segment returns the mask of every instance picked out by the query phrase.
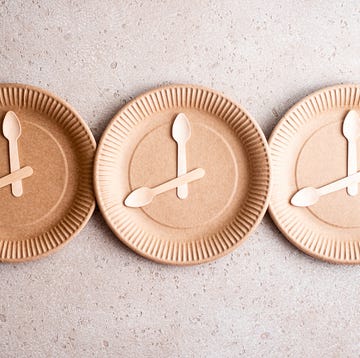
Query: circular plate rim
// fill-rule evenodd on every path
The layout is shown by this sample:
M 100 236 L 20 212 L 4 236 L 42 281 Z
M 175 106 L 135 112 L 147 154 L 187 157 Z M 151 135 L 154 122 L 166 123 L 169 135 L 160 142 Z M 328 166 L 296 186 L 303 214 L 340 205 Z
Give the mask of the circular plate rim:
M 234 101 L 222 93 L 207 87 L 200 85 L 180 83 L 165 85 L 152 88 L 137 95 L 119 109 L 110 120 L 102 134 L 98 144 L 94 162 L 93 180 L 96 199 L 98 207 L 106 223 L 116 237 L 127 247 L 137 254 L 147 259 L 155 262 L 161 264 L 177 266 L 192 266 L 213 261 L 225 256 L 236 249 L 247 240 L 256 229 L 261 222 L 268 208 L 270 200 L 272 185 L 272 169 L 270 152 L 267 140 L 260 126 L 257 122 L 242 105 Z M 216 255 L 204 259 L 191 261 L 184 261 L 164 260 L 150 255 L 132 246 L 121 236 L 108 218 L 102 203 L 100 190 L 98 182 L 98 169 L 101 149 L 108 133 L 120 114 L 141 98 L 149 95 L 154 92 L 161 90 L 170 90 L 176 88 L 187 88 L 198 89 L 212 93 L 221 97 L 237 106 L 250 120 L 258 132 L 263 144 L 265 154 L 267 158 L 268 168 L 268 185 L 264 204 L 258 216 L 253 225 L 243 238 L 229 248 Z
M 0 89 L 5 88 L 14 88 L 29 89 L 45 95 L 55 100 L 70 111 L 77 119 L 85 131 L 90 141 L 93 153 L 93 158 L 92 163 L 93 165 L 97 146 L 96 141 L 91 130 L 88 125 L 81 116 L 76 109 L 65 100 L 56 95 L 50 91 L 37 86 L 23 83 L 9 82 L 2 82 L 0 85 Z M 33 261 L 46 257 L 60 250 L 74 238 L 79 234 L 89 221 L 95 209 L 96 203 L 94 192 L 92 191 L 91 195 L 92 197 L 92 201 L 88 211 L 82 222 L 65 241 L 51 249 L 37 255 L 20 258 L 0 258 L 0 263 L 19 263 Z M 90 170 L 89 180 L 92 181 L 93 177 Z M 89 186 L 93 188 L 93 185 Z M 0 242 L 2 242 L 1 238 Z
M 284 229 L 280 223 L 274 212 L 273 208 L 272 199 L 272 195 L 271 195 L 268 208 L 268 211 L 273 222 L 281 233 L 285 238 L 287 240 L 298 249 L 307 255 L 313 258 L 320 260 L 324 262 L 333 264 L 350 265 L 360 264 L 360 259 L 351 261 L 347 260 L 343 260 L 324 256 L 313 251 L 303 246 L 291 237 Z M 310 99 L 326 91 L 335 90 L 344 88 L 355 87 L 360 89 L 360 85 L 355 83 L 344 83 L 346 84 L 341 84 L 326 86 L 312 92 L 293 104 L 284 114 L 282 117 L 272 130 L 268 140 L 269 150 L 271 156 L 271 150 L 272 144 L 274 140 L 275 134 L 285 121 L 288 116 L 297 108 L 306 102 Z M 275 172 L 273 162 L 272 160 L 272 175 L 273 185 L 275 180 L 274 173 Z M 274 186 L 272 188 L 272 193 L 273 195 Z

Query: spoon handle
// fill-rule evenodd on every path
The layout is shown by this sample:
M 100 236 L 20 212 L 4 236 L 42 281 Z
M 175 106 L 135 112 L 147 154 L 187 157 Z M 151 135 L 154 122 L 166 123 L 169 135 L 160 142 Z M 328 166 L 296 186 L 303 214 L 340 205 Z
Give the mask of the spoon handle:
M 182 143 L 178 143 L 177 148 L 178 148 L 177 163 L 177 176 L 179 177 L 187 173 L 186 149 L 186 145 L 183 141 Z M 187 198 L 188 194 L 188 187 L 187 183 L 186 183 L 177 187 L 177 195 L 180 199 L 184 199 Z
M 347 175 L 349 176 L 357 172 L 357 144 L 355 140 L 351 139 L 352 140 L 348 140 L 348 148 Z M 348 184 L 347 190 L 348 194 L 352 196 L 356 196 L 358 193 L 358 183 L 353 183 L 349 185 Z
M 20 165 L 19 158 L 17 140 L 18 139 L 14 139 L 9 141 L 9 150 L 10 168 L 10 172 L 14 172 L 20 169 Z M 18 197 L 22 196 L 23 192 L 23 188 L 21 179 L 16 181 L 11 184 L 12 194 L 16 197 Z
M 191 171 L 186 174 L 179 177 L 173 179 L 162 184 L 151 189 L 153 191 L 153 195 L 155 196 L 175 188 L 181 185 L 186 184 L 199 179 L 203 177 L 205 174 L 205 170 L 201 168 L 198 168 Z
M 31 167 L 27 166 L 13 172 L 12 173 L 0 178 L 0 188 L 11 184 L 15 182 L 13 181 L 17 181 L 28 177 L 32 175 L 33 174 L 33 170 Z
M 351 184 L 358 183 L 360 182 L 360 172 L 351 175 L 335 181 L 328 184 L 319 188 L 317 188 L 317 190 L 320 196 L 322 196 L 339 190 L 343 189 L 347 187 Z

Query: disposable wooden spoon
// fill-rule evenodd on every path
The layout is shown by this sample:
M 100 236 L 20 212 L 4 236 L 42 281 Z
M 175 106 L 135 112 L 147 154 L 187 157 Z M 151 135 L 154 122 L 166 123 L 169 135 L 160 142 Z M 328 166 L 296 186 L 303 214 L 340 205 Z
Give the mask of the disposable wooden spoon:
M 13 172 L 20 169 L 20 165 L 19 158 L 17 141 L 21 134 L 21 128 L 20 123 L 16 114 L 12 111 L 8 111 L 5 116 L 3 123 L 2 130 L 3 128 L 3 134 L 7 139 L 9 143 L 9 151 L 10 171 Z M 22 180 L 18 180 L 12 183 L 12 194 L 16 197 L 20 197 L 23 193 Z
M 186 184 L 199 179 L 205 175 L 205 171 L 201 168 L 198 168 L 191 171 L 186 174 L 179 177 L 173 179 L 155 187 L 151 188 L 145 187 L 141 187 L 135 190 L 129 194 L 125 200 L 124 204 L 129 207 L 141 207 L 147 205 L 152 201 L 154 197 L 164 192 L 168 191 L 177 187 L 181 185 Z
M 0 178 L 0 188 L 4 187 L 11 184 L 16 181 L 29 177 L 33 174 L 33 170 L 31 167 L 27 166 L 22 168 Z
M 319 188 L 310 187 L 306 187 L 298 191 L 291 199 L 291 204 L 295 206 L 303 207 L 310 206 L 314 204 L 319 200 L 321 196 L 343 189 L 354 183 L 360 183 L 360 171 L 354 174 L 335 181 L 328 184 Z
M 172 135 L 173 139 L 177 142 L 177 177 L 186 174 L 187 170 L 186 151 L 186 143 L 189 139 L 191 135 L 191 129 L 189 121 L 184 113 L 179 113 L 176 117 L 173 123 L 172 130 Z M 177 196 L 181 199 L 185 199 L 188 195 L 188 186 L 186 183 L 177 187 Z
M 347 172 L 348 176 L 353 174 L 357 172 L 357 141 L 360 135 L 360 118 L 358 114 L 355 110 L 350 110 L 347 114 L 343 122 L 343 134 L 348 141 L 347 162 Z M 349 195 L 354 196 L 358 194 L 358 183 L 353 183 L 347 187 L 347 191 Z

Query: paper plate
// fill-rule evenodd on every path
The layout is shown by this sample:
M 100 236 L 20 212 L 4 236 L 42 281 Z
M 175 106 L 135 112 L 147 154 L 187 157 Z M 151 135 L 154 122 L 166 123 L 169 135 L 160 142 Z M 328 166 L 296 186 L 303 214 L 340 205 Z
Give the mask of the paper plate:
M 360 115 L 360 87 L 355 85 L 342 85 L 323 89 L 314 93 L 299 102 L 286 113 L 274 130 L 269 141 L 272 161 L 273 187 L 270 203 L 270 213 L 274 221 L 286 238 L 304 252 L 314 257 L 327 261 L 337 263 L 360 263 L 360 195 L 354 196 L 348 195 L 346 188 L 320 197 L 316 204 L 305 207 L 294 206 L 289 202 L 293 195 L 300 189 L 306 187 L 313 187 L 317 188 L 347 176 L 347 155 L 348 143 L 343 134 L 343 124 L 346 114 L 352 109 L 357 110 Z M 357 140 L 358 165 L 360 169 L 360 141 Z
M 95 191 L 100 209 L 108 224 L 118 238 L 136 252 L 150 259 L 164 263 L 184 265 L 195 264 L 215 259 L 229 252 L 240 244 L 259 223 L 267 207 L 270 182 L 270 170 L 267 143 L 259 127 L 241 107 L 220 94 L 209 89 L 186 85 L 176 85 L 153 90 L 140 96 L 125 106 L 112 120 L 106 129 L 100 141 L 95 161 L 94 176 Z M 180 113 L 184 113 L 188 119 L 192 135 L 186 144 L 187 172 L 200 167 L 205 170 L 205 176 L 201 179 L 188 184 L 188 198 L 178 199 L 175 188 L 156 196 L 150 204 L 139 208 L 126 207 L 124 201 L 131 191 L 140 187 L 154 187 L 177 177 L 177 145 L 172 136 L 172 128 L 175 117 Z
M 16 84 L 0 84 L 0 115 L 2 127 L 6 112 L 12 111 L 17 115 L 21 128 L 21 135 L 18 140 L 20 167 L 29 166 L 33 169 L 33 175 L 22 180 L 23 196 L 13 197 L 10 184 L 0 189 L 0 261 L 22 261 L 34 259 L 45 255 L 59 248 L 77 234 L 91 216 L 95 205 L 92 187 L 92 167 L 96 144 L 90 131 L 80 117 L 68 104 L 46 91 L 31 86 Z M 1 126 L 0 145 L 0 177 L 10 174 L 9 155 L 9 142 L 5 137 Z

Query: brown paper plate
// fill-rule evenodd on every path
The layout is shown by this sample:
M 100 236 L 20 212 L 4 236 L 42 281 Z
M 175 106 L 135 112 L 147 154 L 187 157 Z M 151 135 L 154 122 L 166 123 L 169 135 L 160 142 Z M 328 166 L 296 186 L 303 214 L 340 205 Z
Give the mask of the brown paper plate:
M 113 118 L 101 138 L 95 161 L 94 184 L 99 207 L 108 224 L 118 238 L 136 252 L 150 259 L 164 263 L 184 265 L 195 264 L 215 259 L 228 253 L 240 244 L 259 223 L 267 207 L 270 182 L 270 170 L 267 143 L 258 125 L 241 107 L 220 94 L 208 89 L 187 85 L 176 85 L 153 90 L 140 96 L 128 104 Z M 134 189 L 143 186 L 152 187 L 176 177 L 177 146 L 171 135 L 173 121 L 178 113 L 185 113 L 191 125 L 191 137 L 187 144 L 187 171 L 202 167 L 206 173 L 203 178 L 188 185 L 189 193 L 187 199 L 179 200 L 174 189 L 159 195 L 148 205 L 141 208 L 129 208 L 124 205 L 124 199 Z
M 16 84 L 0 84 L 0 110 L 1 126 L 7 111 L 14 111 L 19 118 L 22 132 L 18 140 L 20 167 L 31 166 L 34 172 L 32 176 L 23 180 L 23 195 L 17 198 L 12 195 L 10 186 L 0 188 L 0 261 L 26 261 L 46 255 L 59 248 L 77 234 L 90 218 L 95 205 L 92 187 L 92 167 L 96 144 L 90 131 L 78 114 L 65 102 L 46 91 L 31 86 Z M 0 144 L 0 177 L 10 173 L 9 165 L 8 142 L 4 137 L 1 127 Z
M 346 189 L 341 190 L 321 197 L 317 203 L 308 207 L 297 207 L 290 204 L 291 197 L 301 188 L 310 186 L 319 187 L 346 176 L 347 172 L 347 141 L 342 132 L 343 120 L 350 109 L 360 110 L 360 87 L 355 85 L 341 85 L 324 89 L 314 93 L 299 102 L 286 113 L 274 130 L 269 141 L 272 161 L 273 185 L 272 196 L 270 202 L 270 213 L 274 221 L 286 238 L 304 252 L 314 257 L 327 261 L 337 263 L 360 263 L 360 194 L 354 197 L 347 195 Z

